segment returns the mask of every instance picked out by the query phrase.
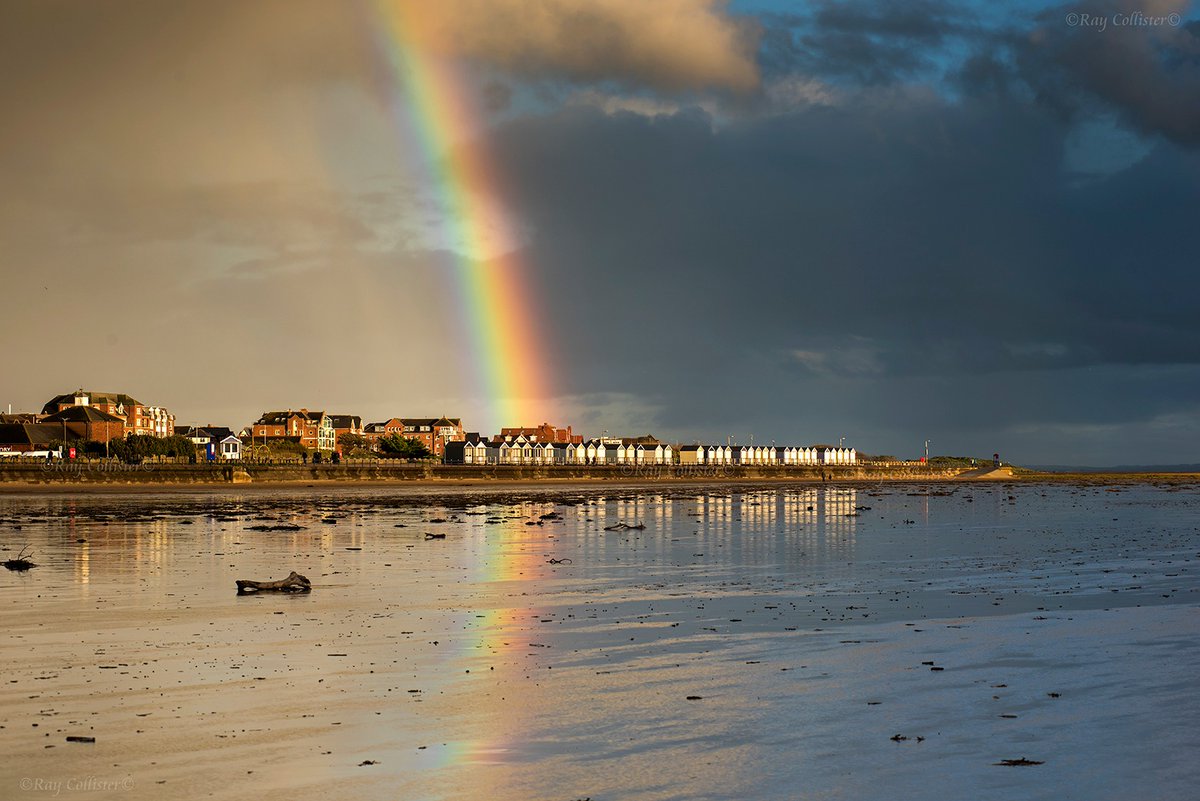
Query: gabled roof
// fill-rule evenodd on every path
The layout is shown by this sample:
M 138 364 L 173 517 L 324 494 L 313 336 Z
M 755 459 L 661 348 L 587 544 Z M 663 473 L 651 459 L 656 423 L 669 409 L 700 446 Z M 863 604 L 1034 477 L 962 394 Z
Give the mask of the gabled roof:
M 74 422 L 99 423 L 116 423 L 124 425 L 124 421 L 121 417 L 104 412 L 92 406 L 73 406 L 56 413 L 50 414 L 43 418 L 42 422 L 51 423 Z
M 299 413 L 288 411 L 270 411 L 262 414 L 255 423 L 255 425 L 280 425 L 286 423 L 290 418 Z
M 263 413 L 253 425 L 283 425 L 293 417 L 299 417 L 309 423 L 319 423 L 321 419 L 328 416 L 324 411 L 295 410 L 273 411 Z
M 4 423 L 0 425 L 0 445 L 13 446 L 47 446 L 53 443 L 64 441 L 63 431 L 60 425 L 39 423 L 25 424 Z M 73 432 L 68 431 L 65 438 L 69 441 L 76 441 L 81 438 Z
M 332 422 L 334 428 L 361 428 L 361 416 L 357 415 L 346 415 L 330 414 L 329 417 Z
M 40 421 L 44 415 L 32 413 L 0 413 L 0 423 L 16 423 L 20 424 L 27 423 L 35 423 Z
M 213 441 L 220 441 L 229 436 L 233 435 L 233 430 L 227 427 L 215 426 L 195 427 L 187 436 L 194 438 L 207 438 Z
M 90 403 L 120 404 L 127 407 L 144 405 L 135 399 L 123 393 L 92 392 L 81 389 L 77 391 L 56 396 L 46 403 L 43 408 L 43 413 L 54 413 L 60 404 L 68 403 L 74 405 L 76 396 L 87 395 Z
M 438 418 L 391 418 L 398 420 L 406 425 L 423 425 L 433 427 L 443 426 L 452 427 L 461 427 L 461 418 L 454 418 L 440 417 Z

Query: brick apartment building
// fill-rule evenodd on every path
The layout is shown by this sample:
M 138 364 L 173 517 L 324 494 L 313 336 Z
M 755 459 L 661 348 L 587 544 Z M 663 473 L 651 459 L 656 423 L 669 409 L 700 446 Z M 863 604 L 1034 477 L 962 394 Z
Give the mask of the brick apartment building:
M 125 437 L 127 433 L 124 420 L 118 416 L 90 406 L 74 406 L 42 417 L 38 425 L 52 427 L 60 432 L 65 432 L 71 436 L 59 435 L 61 440 L 78 439 L 85 441 L 107 442 Z
M 252 444 L 256 442 L 267 443 L 273 440 L 288 440 L 293 441 L 308 449 L 325 453 L 332 452 L 336 446 L 336 438 L 332 416 L 322 411 L 310 411 L 306 409 L 264 412 L 250 427 Z
M 378 442 L 382 437 L 393 434 L 420 441 L 436 457 L 440 458 L 444 455 L 446 442 L 463 440 L 463 430 L 460 418 L 392 418 L 387 421 L 369 424 L 365 429 L 364 434 L 373 448 L 378 449 Z
M 162 407 L 147 405 L 123 393 L 91 392 L 80 389 L 75 392 L 57 396 L 43 405 L 42 414 L 51 415 L 76 407 L 87 407 L 120 418 L 123 424 L 125 436 L 136 434 L 164 437 L 170 437 L 174 433 L 175 416 Z
M 355 415 L 349 415 L 334 414 L 329 415 L 334 431 L 334 436 L 335 446 L 338 451 L 342 451 L 342 446 L 340 440 L 343 435 L 348 434 L 360 436 L 364 436 L 364 431 L 361 416 Z
M 518 427 L 502 428 L 500 434 L 501 439 L 509 440 L 523 436 L 534 441 L 542 443 L 571 443 L 578 444 L 583 441 L 582 435 L 574 435 L 571 425 L 561 429 L 546 422 L 536 427 Z

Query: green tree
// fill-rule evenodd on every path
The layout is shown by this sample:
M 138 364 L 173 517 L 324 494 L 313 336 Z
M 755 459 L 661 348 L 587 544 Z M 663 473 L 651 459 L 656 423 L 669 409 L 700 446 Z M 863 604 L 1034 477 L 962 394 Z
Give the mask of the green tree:
M 342 449 L 347 452 L 357 450 L 362 450 L 367 448 L 367 441 L 365 437 L 361 435 L 348 432 L 340 435 L 337 440 Z
M 381 450 L 385 455 L 397 458 L 420 459 L 428 458 L 431 454 L 428 448 L 419 439 L 403 437 L 397 434 L 389 434 L 380 439 Z
M 186 437 L 178 435 L 174 435 L 170 437 L 160 439 L 159 443 L 160 455 L 175 457 L 190 457 L 197 455 L 197 446 L 191 440 Z
M 148 457 L 160 455 L 162 451 L 162 447 L 160 443 L 160 438 L 147 435 L 134 434 L 122 439 L 115 439 L 110 442 L 110 453 L 122 461 L 129 463 L 139 463 Z

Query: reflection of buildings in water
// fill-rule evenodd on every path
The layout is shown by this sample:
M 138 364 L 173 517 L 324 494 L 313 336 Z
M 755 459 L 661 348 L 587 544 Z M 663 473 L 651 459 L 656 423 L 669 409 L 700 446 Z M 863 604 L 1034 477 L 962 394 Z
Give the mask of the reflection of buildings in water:
M 734 516 L 743 524 L 743 528 L 773 529 L 779 514 L 779 493 L 775 491 L 759 491 L 751 493 L 745 493 L 736 499 L 737 506 Z
M 86 524 L 79 522 L 68 525 L 74 546 L 73 576 L 80 585 L 87 585 L 95 573 L 131 573 L 137 577 L 161 574 L 162 568 L 169 560 L 171 545 L 170 521 L 164 519 L 109 521 L 105 524 L 93 522 Z
M 576 571 L 593 568 L 626 570 L 640 565 L 689 566 L 701 570 L 744 564 L 770 569 L 772 565 L 799 564 L 815 558 L 852 559 L 855 546 L 857 489 L 816 487 L 673 495 L 658 493 L 592 496 L 576 504 L 521 502 L 488 507 L 488 514 L 495 523 L 467 526 L 480 539 L 503 532 L 503 537 L 488 543 L 488 553 L 508 555 L 507 572 L 516 564 L 523 565 L 525 577 L 542 574 L 537 568 L 549 557 L 573 556 Z M 548 551 L 553 535 L 576 536 L 575 550 L 561 546 Z M 562 521 L 548 520 L 546 526 L 527 525 L 550 511 L 562 514 Z M 646 528 L 605 530 L 621 522 Z
M 673 518 L 673 501 L 660 493 L 651 494 L 598 499 L 601 519 L 606 525 L 622 522 L 630 525 L 645 524 L 649 527 L 651 524 L 660 525 L 667 523 Z
M 850 488 L 813 488 L 794 490 L 770 489 L 670 497 L 659 494 L 596 498 L 576 508 L 575 529 L 584 542 L 580 557 L 591 557 L 601 564 L 641 551 L 643 559 L 712 568 L 740 564 L 765 566 L 794 563 L 812 558 L 852 559 L 857 521 L 857 490 Z M 646 524 L 646 530 L 604 530 L 618 522 Z
M 857 523 L 857 490 L 853 488 L 808 488 L 786 492 L 784 499 L 789 535 L 795 534 L 810 547 L 819 548 L 825 553 L 848 556 L 852 555 Z

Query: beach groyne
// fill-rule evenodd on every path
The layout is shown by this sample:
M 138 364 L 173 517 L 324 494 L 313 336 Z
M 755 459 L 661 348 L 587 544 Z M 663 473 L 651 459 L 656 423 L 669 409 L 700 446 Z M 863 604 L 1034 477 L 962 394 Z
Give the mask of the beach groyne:
M 290 483 L 452 482 L 456 483 L 527 482 L 531 483 L 629 481 L 637 482 L 706 481 L 869 481 L 892 480 L 911 481 L 952 479 L 965 471 L 957 469 L 860 465 L 802 466 L 727 465 L 717 466 L 666 465 L 451 465 L 381 461 L 334 464 L 265 463 L 187 464 L 149 462 L 134 465 L 105 461 L 76 461 L 57 463 L 0 463 L 0 485 L 218 485 Z

